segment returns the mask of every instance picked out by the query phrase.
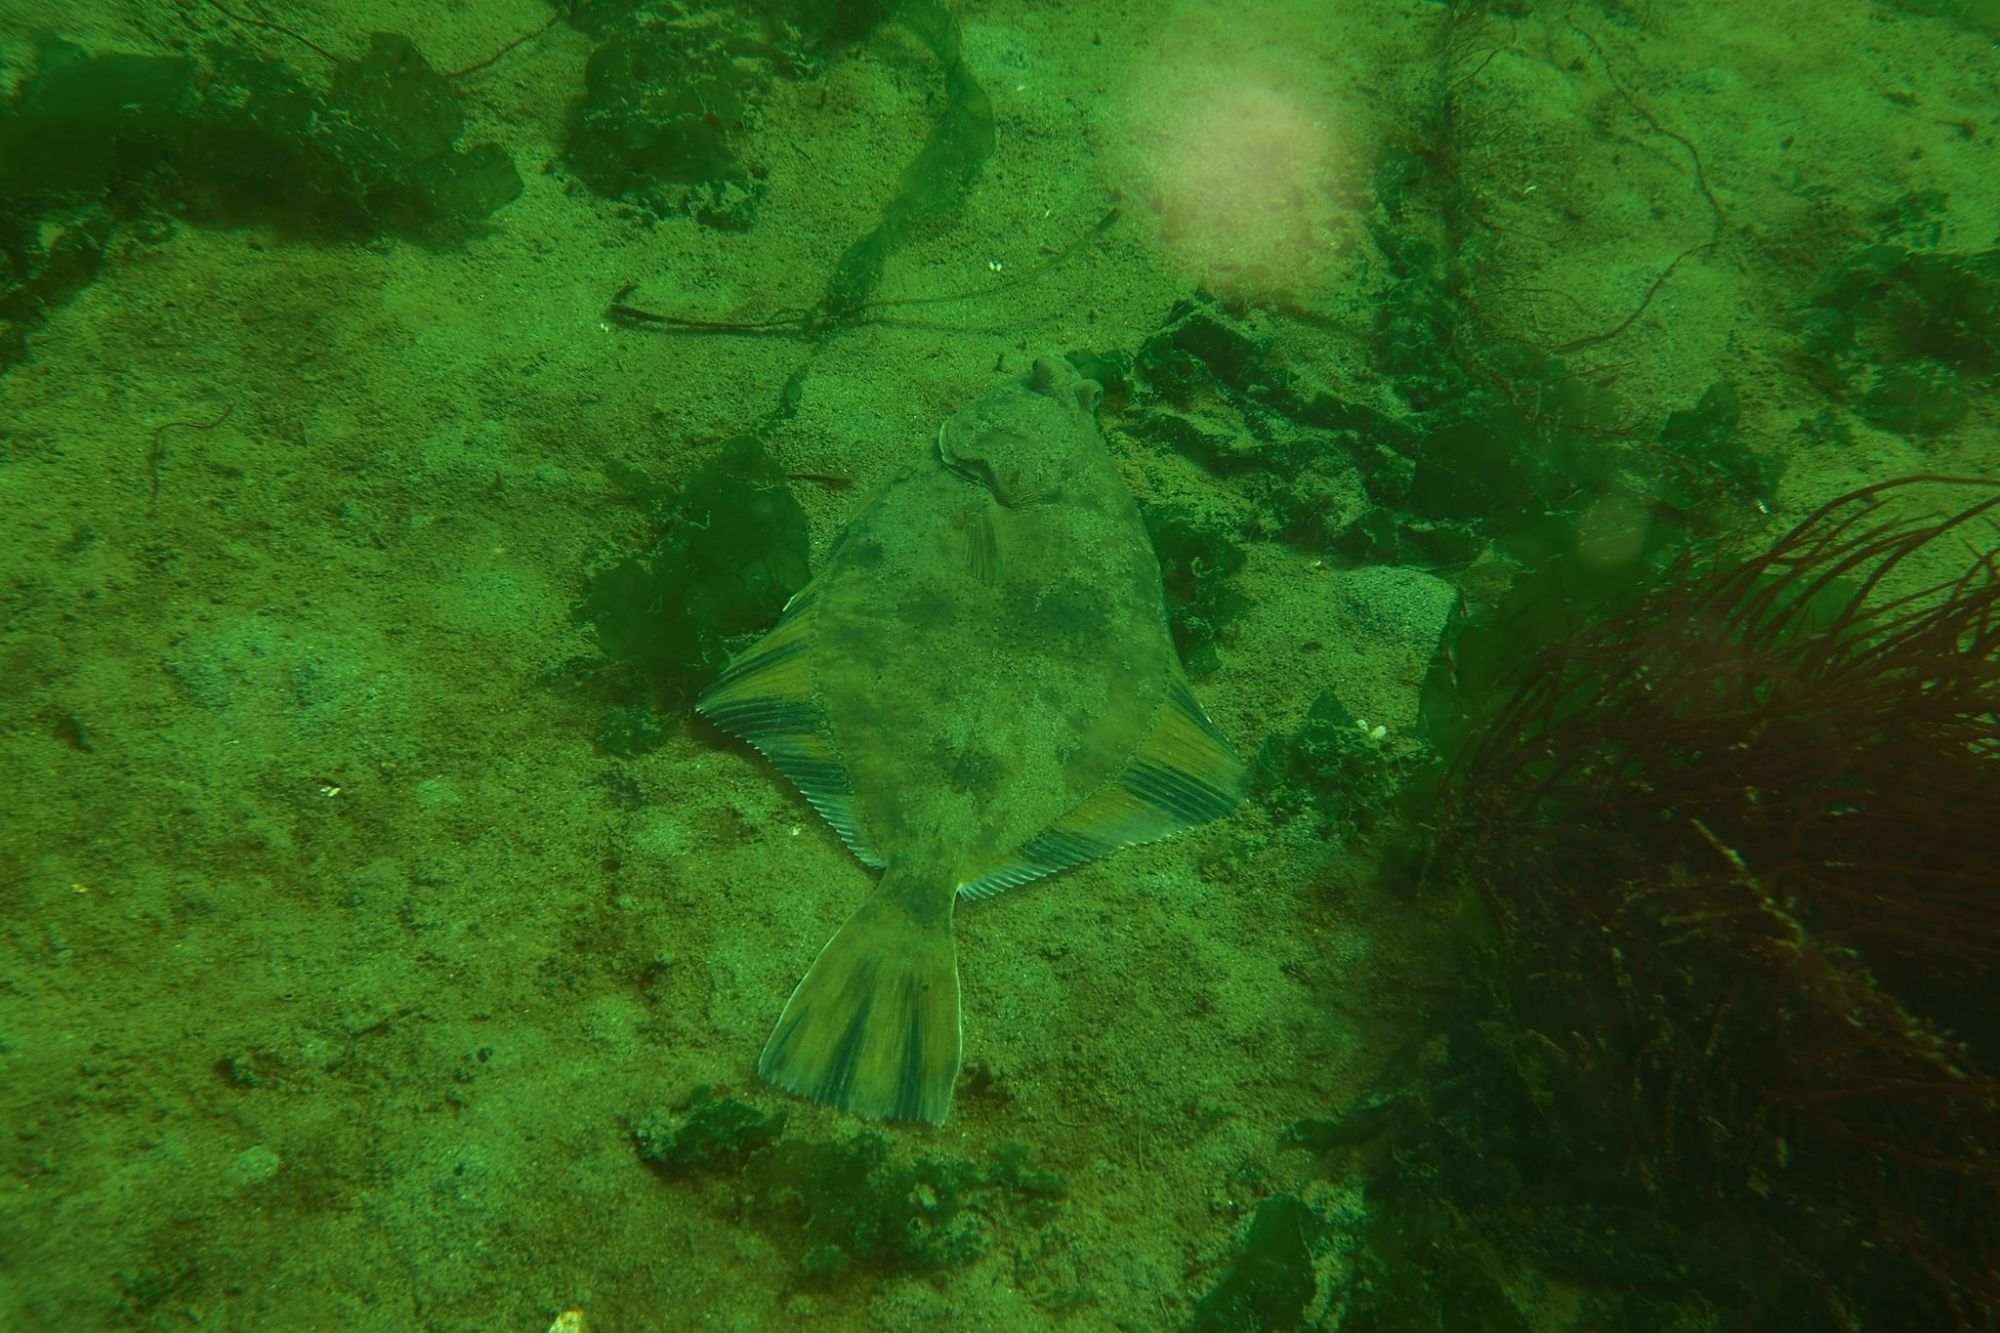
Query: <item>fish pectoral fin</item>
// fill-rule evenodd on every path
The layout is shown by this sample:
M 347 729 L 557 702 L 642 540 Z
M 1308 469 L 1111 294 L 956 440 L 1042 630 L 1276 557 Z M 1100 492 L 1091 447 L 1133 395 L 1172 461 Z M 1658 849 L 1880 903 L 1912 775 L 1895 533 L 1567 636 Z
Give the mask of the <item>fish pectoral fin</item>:
M 789 1000 L 759 1059 L 758 1073 L 768 1081 L 798 1095 L 869 1118 L 945 1123 L 961 1060 L 960 989 L 948 906 L 931 920 L 878 889 L 830 939 Z
M 999 536 L 991 506 L 982 506 L 965 515 L 961 528 L 965 549 L 966 567 L 980 584 L 991 587 L 999 581 L 1001 565 Z

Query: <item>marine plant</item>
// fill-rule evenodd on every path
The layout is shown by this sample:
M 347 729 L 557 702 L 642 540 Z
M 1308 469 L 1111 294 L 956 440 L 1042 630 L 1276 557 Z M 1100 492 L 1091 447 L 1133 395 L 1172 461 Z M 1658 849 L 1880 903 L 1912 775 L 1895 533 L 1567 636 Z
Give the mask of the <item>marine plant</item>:
M 1197 676 L 1212 673 L 1219 664 L 1217 645 L 1228 637 L 1234 622 L 1251 603 L 1235 579 L 1248 558 L 1239 538 L 1226 521 L 1184 504 L 1146 505 L 1142 515 L 1161 567 L 1170 630 L 1187 668 Z
M 1914 436 L 1929 436 L 1956 426 L 1972 409 L 1968 386 L 1985 382 L 2000 368 L 2000 249 L 1966 254 L 1917 247 L 1886 239 L 1862 249 L 1824 275 L 1807 300 L 1804 316 L 1807 349 L 1822 364 L 1835 391 L 1856 395 L 1859 413 L 1879 428 Z M 1932 239 L 1928 230 L 1916 239 Z
M 1358 832 L 1372 827 L 1390 807 L 1411 762 L 1393 757 L 1383 748 L 1379 735 L 1347 710 L 1330 686 L 1316 695 L 1299 727 L 1293 732 L 1268 736 L 1252 764 L 1253 788 L 1261 805 L 1276 819 L 1285 820 L 1310 812 L 1317 833 L 1332 845 L 1347 842 Z
M 683 208 L 710 225 L 740 230 L 751 225 L 761 187 L 736 152 L 743 128 L 778 73 L 790 68 L 782 50 L 757 23 L 724 10 L 703 23 L 639 13 L 590 55 L 585 68 L 585 95 L 573 109 L 564 152 L 565 162 L 591 190 L 606 197 L 631 199 L 659 215 Z
M 1238 1329 L 1268 1333 L 1297 1328 L 1318 1290 L 1312 1259 L 1312 1248 L 1325 1229 L 1323 1221 L 1299 1198 L 1289 1194 L 1276 1194 L 1260 1202 L 1237 1255 L 1216 1285 L 1198 1301 L 1185 1328 L 1189 1333 L 1235 1333 Z
M 0 215 L 26 215 L 98 203 L 119 216 L 181 215 L 219 222 L 266 221 L 341 237 L 399 231 L 464 230 L 518 196 L 522 184 L 508 153 L 492 142 L 459 148 L 466 123 L 458 92 L 405 35 L 377 32 L 359 57 L 331 56 L 332 78 L 321 92 L 281 63 L 223 41 L 204 42 L 197 55 L 95 55 L 51 38 L 39 43 L 37 71 L 0 112 L 0 147 L 11 167 L 0 187 Z
M 888 261 L 925 222 L 957 211 L 995 145 L 992 103 L 962 55 L 959 23 L 941 0 L 802 0 L 695 7 L 678 0 L 567 0 L 559 6 L 575 27 L 607 39 L 588 62 L 586 97 L 573 111 L 564 156 L 584 185 L 662 215 L 684 209 L 709 226 L 741 230 L 753 225 L 764 171 L 737 156 L 775 80 L 808 78 L 831 53 L 859 41 L 892 17 L 931 52 L 944 76 L 940 112 L 917 155 L 906 165 L 874 226 L 841 253 L 819 302 L 755 321 L 712 320 L 646 311 L 614 298 L 609 314 L 627 327 L 769 334 L 792 330 L 814 338 L 863 320 L 881 306 L 933 304 L 956 297 L 876 301 L 871 297 Z
M 640 1159 L 671 1181 L 697 1171 L 741 1170 L 750 1154 L 780 1139 L 789 1119 L 783 1109 L 768 1114 L 734 1098 L 718 1098 L 709 1084 L 695 1088 L 675 1109 L 671 1117 L 656 1115 L 633 1131 Z
M 117 227 L 134 223 L 141 238 L 159 240 L 177 218 L 224 224 L 262 222 L 303 234 L 342 239 L 398 232 L 437 236 L 463 234 L 516 197 L 523 186 L 509 154 L 493 142 L 458 147 L 466 122 L 453 77 L 432 68 L 408 37 L 377 32 L 363 55 L 343 58 L 313 46 L 333 67 L 329 84 L 321 91 L 279 62 L 225 41 L 206 41 L 194 53 L 164 55 L 94 54 L 46 35 L 36 42 L 36 68 L 0 111 L 0 371 L 26 358 L 28 335 L 97 275 Z
M 809 575 L 805 514 L 790 490 L 785 475 L 753 435 L 727 441 L 677 486 L 664 485 L 631 465 L 613 462 L 606 471 L 654 520 L 651 542 L 642 550 L 622 552 L 591 573 L 586 591 L 571 612 L 576 623 L 589 626 L 600 652 L 565 663 L 548 674 L 549 683 L 595 686 L 610 706 L 598 730 L 597 743 L 608 752 L 628 759 L 655 747 L 665 738 L 669 721 L 718 675 L 740 636 L 769 626 Z
M 2000 481 L 1922 476 L 1867 487 L 1827 503 L 1755 558 L 1733 562 L 1694 553 L 1634 605 L 1546 648 L 1446 783 L 1446 856 L 1483 901 L 1494 931 L 1500 1009 L 1543 1049 L 1548 1106 L 1583 1102 L 1617 1126 L 1633 1172 L 1662 1209 L 1732 1235 L 1817 1299 L 1821 1316 L 1798 1327 L 2000 1328 L 2000 1026 L 1989 983 L 2000 955 L 2000 548 L 1993 536 Z
M 1069 1190 L 1063 1175 L 1037 1163 L 1031 1150 L 1021 1143 L 1001 1142 L 984 1160 L 928 1153 L 905 1157 L 880 1133 L 864 1132 L 843 1141 L 785 1137 L 786 1112 L 766 1113 L 702 1086 L 671 1112 L 652 1115 L 634 1133 L 639 1158 L 668 1181 L 728 1175 L 727 1208 L 793 1251 L 802 1281 L 830 1285 L 859 1267 L 881 1273 L 933 1273 L 974 1263 L 987 1254 L 1012 1223 L 1037 1231 L 1052 1221 Z

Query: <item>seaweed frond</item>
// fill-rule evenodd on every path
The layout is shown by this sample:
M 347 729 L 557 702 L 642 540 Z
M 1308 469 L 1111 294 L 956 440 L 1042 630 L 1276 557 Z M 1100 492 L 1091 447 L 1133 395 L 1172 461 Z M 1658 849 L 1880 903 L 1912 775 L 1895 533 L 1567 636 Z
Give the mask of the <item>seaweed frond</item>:
M 1639 1156 L 1662 1196 L 1759 1223 L 1776 1253 L 1820 1290 L 1837 1325 L 2000 1328 L 2000 1008 L 1992 1000 L 2000 940 L 2000 480 L 1924 476 L 1869 486 L 1825 504 L 1756 558 L 1733 563 L 1690 555 L 1660 591 L 1544 653 L 1448 782 L 1448 854 L 1485 898 L 1499 926 L 1516 1019 L 1564 1048 L 1582 1085 L 1616 1092 Z

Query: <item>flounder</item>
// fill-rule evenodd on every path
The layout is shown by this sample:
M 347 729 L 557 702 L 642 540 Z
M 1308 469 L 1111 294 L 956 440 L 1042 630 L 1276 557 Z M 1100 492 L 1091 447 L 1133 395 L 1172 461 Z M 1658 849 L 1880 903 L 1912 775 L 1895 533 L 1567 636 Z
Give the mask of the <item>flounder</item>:
M 792 995 L 761 1054 L 759 1074 L 786 1090 L 866 1117 L 945 1122 L 962 1056 L 960 994 L 951 916 L 958 898 L 978 899 L 1225 815 L 1242 799 L 1246 766 L 1194 699 L 1168 632 L 1159 567 L 1135 503 L 1104 448 L 1094 415 L 1101 389 L 1053 355 L 948 418 L 933 445 L 895 474 L 842 535 L 823 570 L 794 597 L 773 632 L 733 663 L 696 705 L 711 721 L 751 743 L 798 787 L 861 862 L 884 871 L 873 893 L 832 936 Z

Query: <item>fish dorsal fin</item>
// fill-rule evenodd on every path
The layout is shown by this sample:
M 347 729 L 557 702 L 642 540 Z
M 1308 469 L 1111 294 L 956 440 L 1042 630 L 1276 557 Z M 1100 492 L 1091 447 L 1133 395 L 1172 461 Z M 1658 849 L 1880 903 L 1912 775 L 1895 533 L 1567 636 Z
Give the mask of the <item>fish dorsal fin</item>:
M 959 887 L 962 898 L 982 898 L 1098 858 L 1124 846 L 1157 840 L 1226 815 L 1242 800 L 1247 784 L 1247 766 L 1194 698 L 1180 670 L 1175 669 L 1152 730 L 1123 769 L 1095 793 L 1024 845 L 1004 864 L 982 872 Z
M 809 586 L 793 598 L 776 628 L 725 670 L 696 703 L 696 712 L 755 747 L 796 786 L 857 858 L 874 869 L 886 864 L 861 823 L 852 777 L 841 757 L 823 707 L 814 688 L 811 647 L 813 587 Z

